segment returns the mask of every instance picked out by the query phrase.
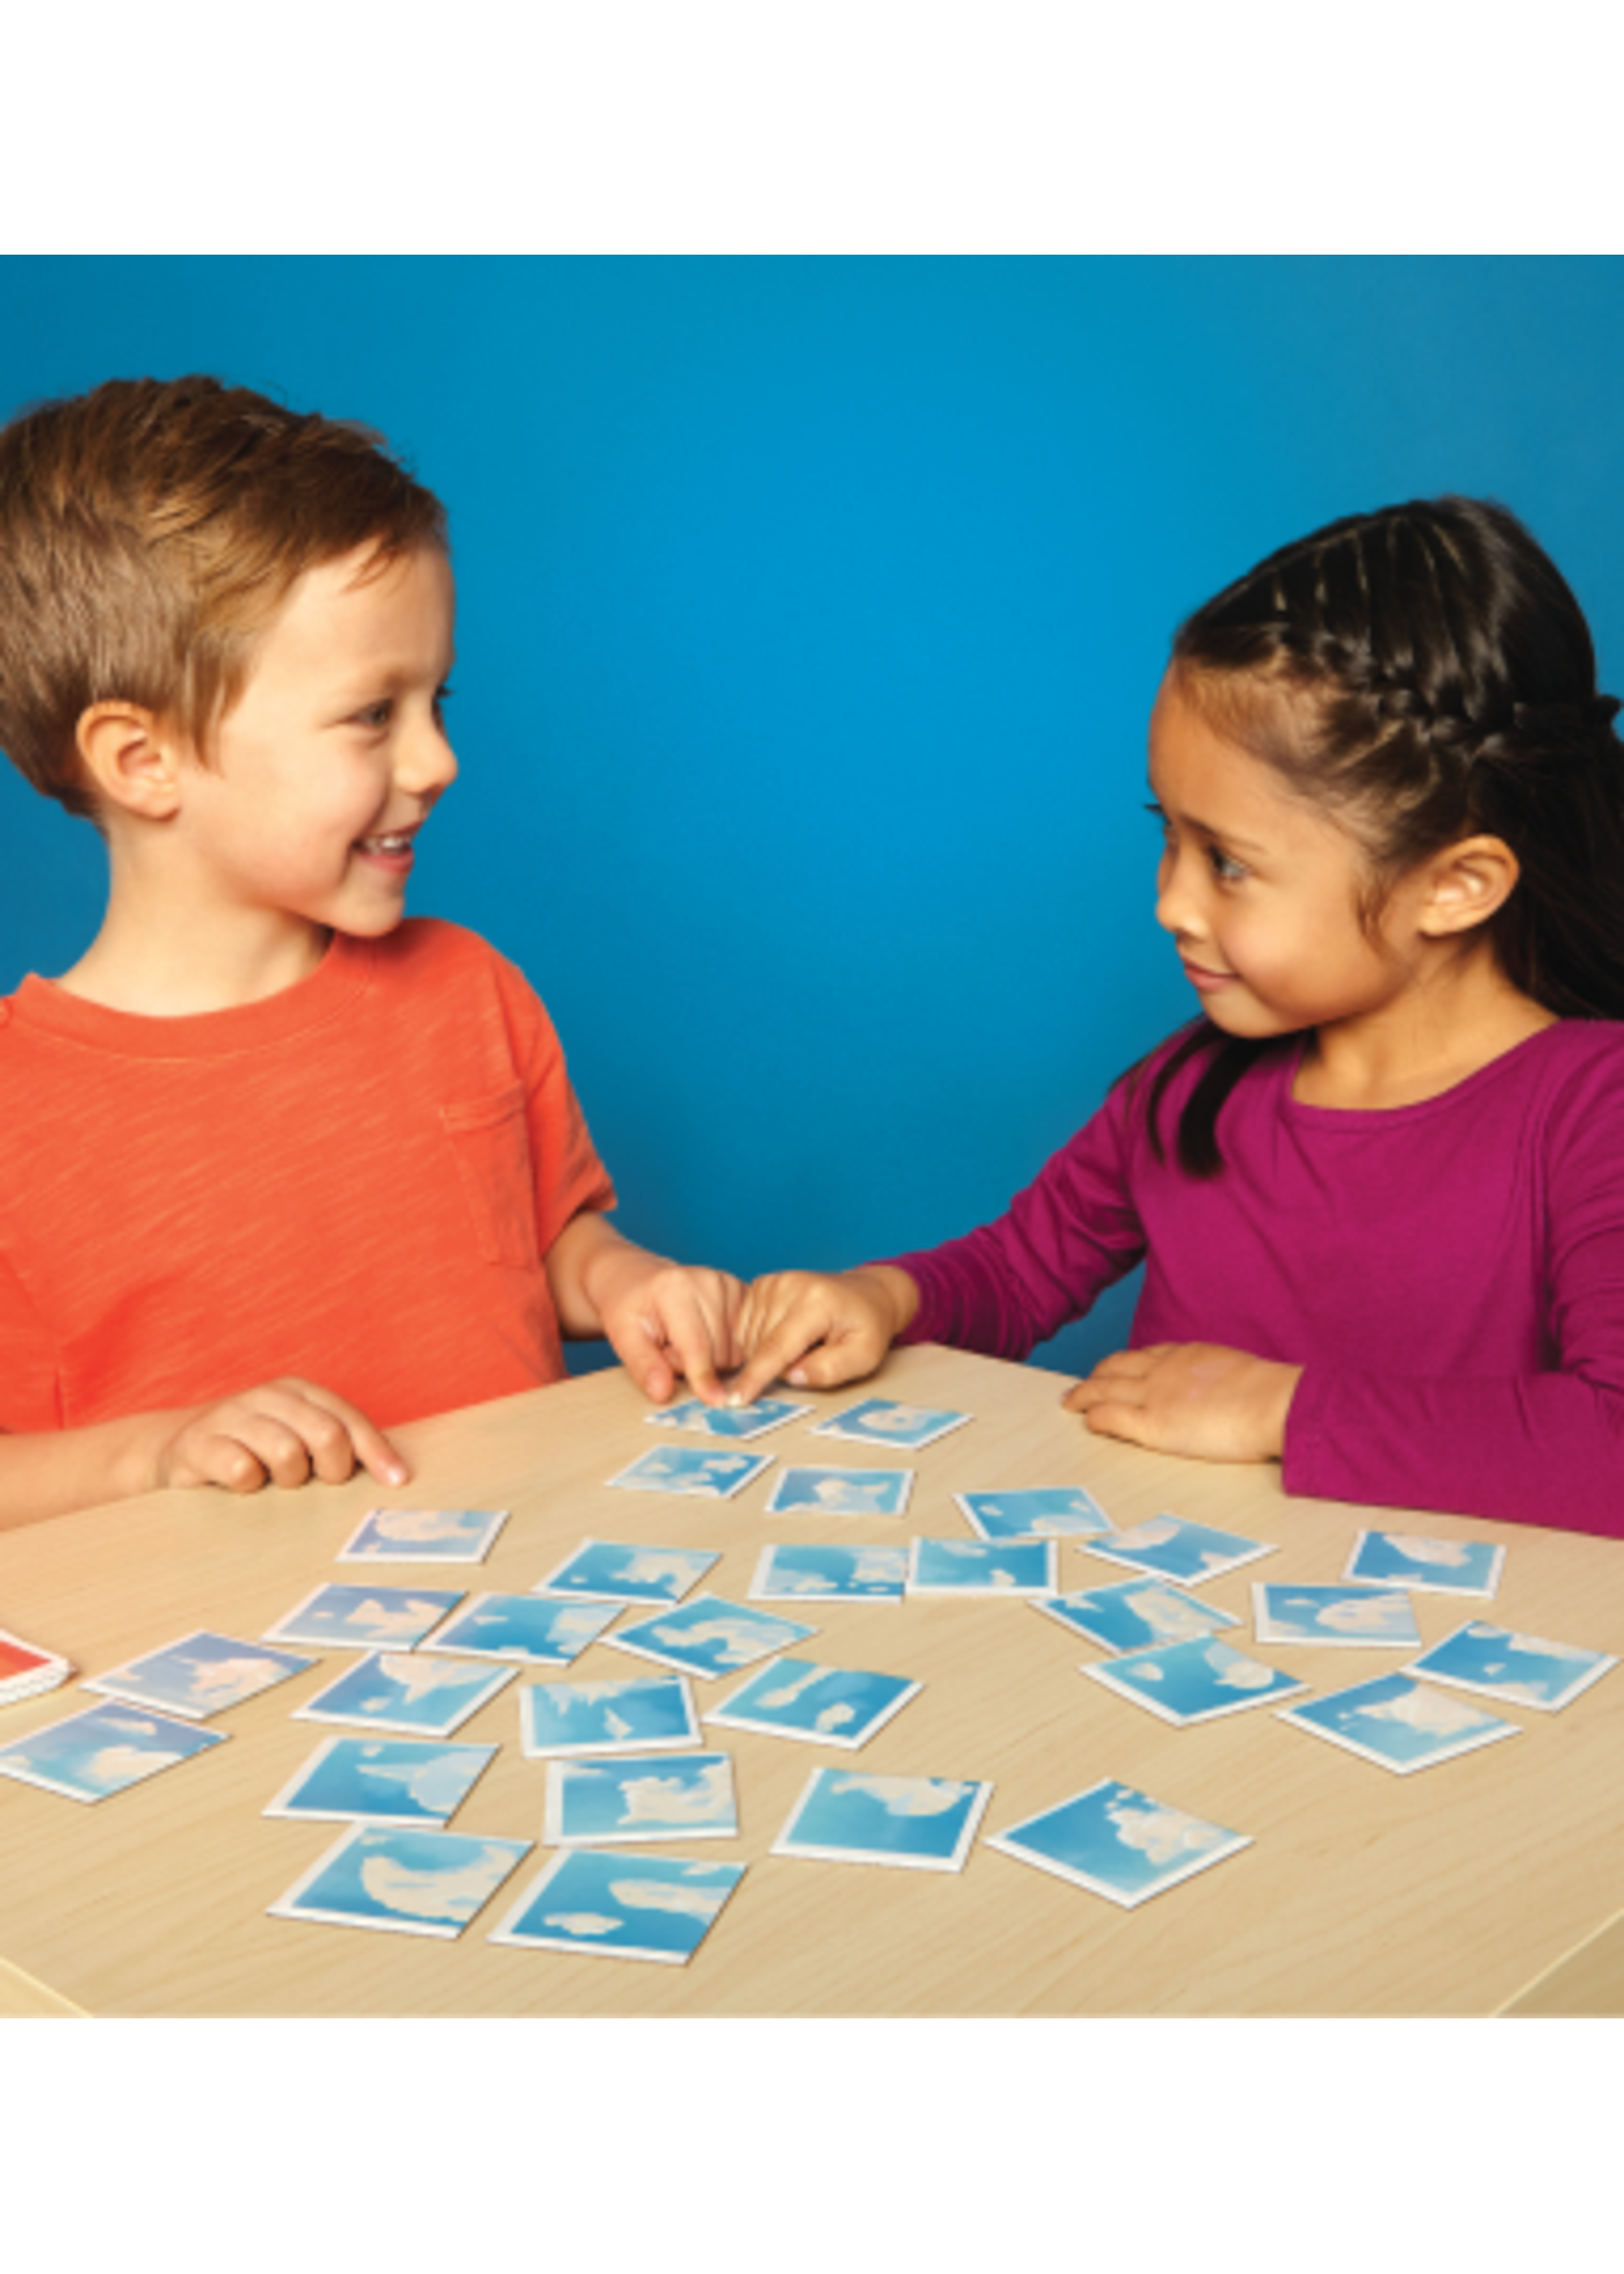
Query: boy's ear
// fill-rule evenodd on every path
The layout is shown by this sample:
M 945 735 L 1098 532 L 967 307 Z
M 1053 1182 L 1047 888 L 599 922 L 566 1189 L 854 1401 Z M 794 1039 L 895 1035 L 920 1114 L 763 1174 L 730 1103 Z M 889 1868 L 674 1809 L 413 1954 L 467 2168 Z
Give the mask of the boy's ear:
M 1420 929 L 1429 937 L 1441 937 L 1462 933 L 1483 923 L 1503 905 L 1520 880 L 1520 863 L 1508 845 L 1498 837 L 1482 834 L 1460 842 L 1441 850 L 1426 866 L 1426 889 L 1419 916 Z
M 99 805 L 119 809 L 145 819 L 167 820 L 179 808 L 183 758 L 178 740 L 153 713 L 135 703 L 115 700 L 93 703 L 81 715 L 76 731 L 77 747 L 92 793 Z

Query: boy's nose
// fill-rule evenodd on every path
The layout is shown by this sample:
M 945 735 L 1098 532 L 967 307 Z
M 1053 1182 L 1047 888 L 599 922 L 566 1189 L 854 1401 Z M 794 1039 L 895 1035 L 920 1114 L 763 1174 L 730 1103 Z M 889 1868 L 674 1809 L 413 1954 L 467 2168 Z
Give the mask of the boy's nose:
M 401 787 L 417 796 L 435 797 L 456 779 L 459 767 L 443 731 L 432 726 L 415 735 L 402 751 L 397 776 Z

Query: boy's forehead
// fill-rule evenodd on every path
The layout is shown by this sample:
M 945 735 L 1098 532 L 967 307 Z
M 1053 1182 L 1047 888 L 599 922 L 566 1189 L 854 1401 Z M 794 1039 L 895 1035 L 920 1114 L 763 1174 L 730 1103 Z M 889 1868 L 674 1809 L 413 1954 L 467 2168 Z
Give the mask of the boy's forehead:
M 295 581 L 269 624 L 260 652 L 260 666 L 321 672 L 373 668 L 383 660 L 415 665 L 429 646 L 448 647 L 454 622 L 455 591 L 449 559 L 438 547 L 422 545 L 394 557 L 381 557 L 376 545 L 309 568 Z

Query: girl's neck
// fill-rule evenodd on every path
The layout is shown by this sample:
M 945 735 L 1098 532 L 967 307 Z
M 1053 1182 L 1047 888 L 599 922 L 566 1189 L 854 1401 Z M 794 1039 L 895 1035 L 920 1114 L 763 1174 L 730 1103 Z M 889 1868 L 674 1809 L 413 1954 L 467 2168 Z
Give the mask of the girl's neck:
M 1495 963 L 1483 957 L 1452 974 L 1447 984 L 1410 990 L 1370 1018 L 1325 1025 L 1311 1032 L 1293 1082 L 1293 1099 L 1304 1104 L 1352 1110 L 1382 1110 L 1423 1102 L 1447 1091 L 1558 1020 L 1557 1016 L 1516 988 Z

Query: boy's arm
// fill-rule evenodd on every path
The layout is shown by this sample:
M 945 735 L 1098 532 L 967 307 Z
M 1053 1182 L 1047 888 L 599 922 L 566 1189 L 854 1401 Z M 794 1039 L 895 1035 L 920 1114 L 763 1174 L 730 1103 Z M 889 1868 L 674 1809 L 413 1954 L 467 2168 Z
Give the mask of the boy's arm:
M 679 1372 L 706 1403 L 719 1404 L 726 1397 L 718 1373 L 736 1366 L 743 1354 L 734 1342 L 733 1325 L 745 1291 L 738 1279 L 718 1270 L 683 1266 L 627 1243 L 595 1208 L 574 1214 L 547 1252 L 546 1268 L 561 1331 L 571 1339 L 605 1335 L 645 1393 L 658 1405 L 670 1400 Z
M 193 1408 L 143 1414 L 57 1432 L 0 1433 L 0 1530 L 162 1488 L 212 1485 L 243 1494 L 267 1484 L 290 1488 L 315 1478 L 331 1483 L 345 1482 L 360 1465 L 384 1486 L 403 1485 L 411 1475 L 401 1455 L 362 1413 L 337 1394 L 292 1376 Z

